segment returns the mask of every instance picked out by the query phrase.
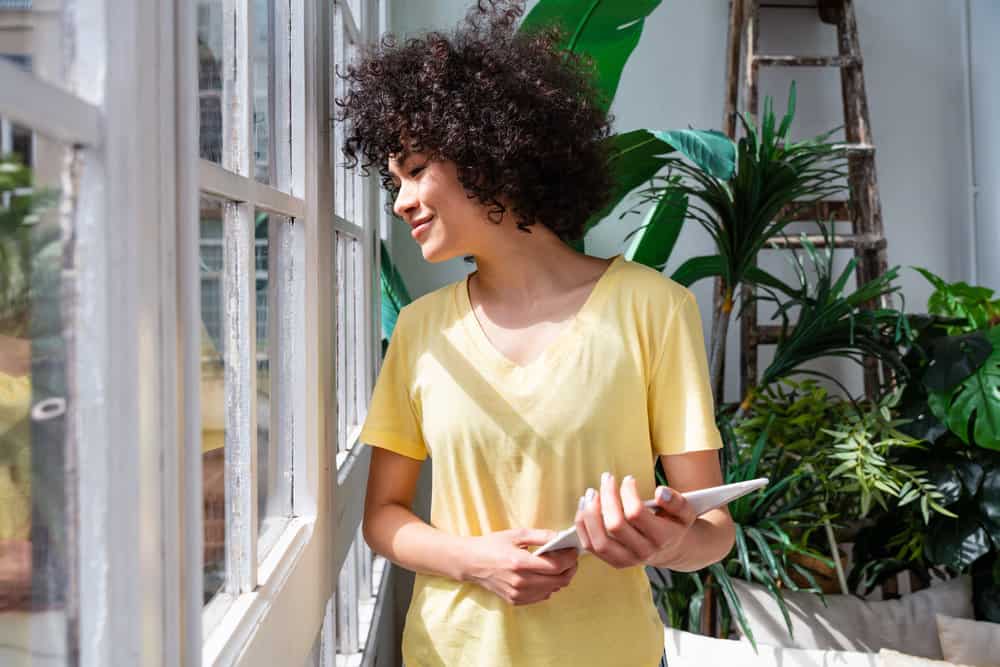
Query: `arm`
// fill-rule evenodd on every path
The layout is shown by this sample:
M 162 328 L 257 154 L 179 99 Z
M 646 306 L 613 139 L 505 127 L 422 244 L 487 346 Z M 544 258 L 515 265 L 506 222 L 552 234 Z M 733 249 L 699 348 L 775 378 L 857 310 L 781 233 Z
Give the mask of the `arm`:
M 724 558 L 732 548 L 735 540 L 735 528 L 727 507 L 721 507 L 710 511 L 695 519 L 678 540 L 659 550 L 646 560 L 647 564 L 679 571 L 695 571 Z M 671 488 L 676 492 L 683 493 L 722 484 L 723 480 L 716 449 L 659 457 L 668 480 L 678 480 Z M 683 515 L 683 509 L 679 506 L 685 501 L 678 495 L 666 503 L 665 508 L 674 515 Z
M 364 509 L 363 534 L 366 541 L 375 552 L 411 571 L 463 580 L 464 570 L 460 563 L 462 554 L 461 539 L 434 528 L 415 515 L 411 509 L 421 468 L 423 462 L 379 447 L 373 447 Z

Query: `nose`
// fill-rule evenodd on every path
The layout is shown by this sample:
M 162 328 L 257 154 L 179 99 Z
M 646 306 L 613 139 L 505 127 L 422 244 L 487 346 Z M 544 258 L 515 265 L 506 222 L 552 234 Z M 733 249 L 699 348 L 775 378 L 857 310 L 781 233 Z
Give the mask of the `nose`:
M 418 207 L 418 202 L 415 189 L 409 184 L 404 182 L 401 186 L 394 203 L 393 208 L 395 214 L 403 220 L 407 220 L 407 213 Z

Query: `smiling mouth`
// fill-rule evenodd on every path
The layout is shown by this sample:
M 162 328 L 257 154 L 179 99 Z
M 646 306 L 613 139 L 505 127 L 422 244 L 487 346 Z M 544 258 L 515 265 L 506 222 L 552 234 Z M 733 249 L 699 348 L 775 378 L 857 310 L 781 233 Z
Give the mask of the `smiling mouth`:
M 430 224 L 435 218 L 433 216 L 420 223 L 413 226 L 411 232 L 416 233 L 424 228 Z

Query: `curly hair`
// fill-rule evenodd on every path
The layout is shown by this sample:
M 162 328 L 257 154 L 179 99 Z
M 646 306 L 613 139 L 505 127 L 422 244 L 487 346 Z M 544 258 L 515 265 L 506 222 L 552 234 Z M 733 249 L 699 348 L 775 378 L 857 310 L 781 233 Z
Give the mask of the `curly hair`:
M 521 232 L 540 222 L 566 241 L 581 239 L 587 219 L 608 204 L 613 183 L 604 140 L 609 136 L 611 119 L 596 86 L 592 61 L 557 48 L 564 34 L 556 26 L 516 33 L 514 24 L 523 13 L 523 0 L 479 0 L 450 35 L 435 31 L 400 42 L 391 34 L 363 51 L 358 61 L 337 74 L 347 82 L 345 97 L 334 100 L 340 110 L 334 119 L 345 123 L 343 152 L 351 169 L 360 164 L 365 177 L 374 164 L 393 201 L 398 193 L 387 167 L 388 158 L 405 150 L 425 152 L 429 158 L 454 161 L 462 188 L 489 208 L 488 218 L 499 225 L 507 209 L 499 200 L 508 201 Z

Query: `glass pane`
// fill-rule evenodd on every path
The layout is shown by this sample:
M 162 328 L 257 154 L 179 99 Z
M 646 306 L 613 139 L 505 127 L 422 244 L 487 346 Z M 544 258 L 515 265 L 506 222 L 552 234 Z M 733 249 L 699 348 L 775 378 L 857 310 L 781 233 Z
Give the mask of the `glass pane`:
M 251 43 L 253 102 L 253 133 L 255 168 L 255 177 L 258 182 L 275 184 L 274 145 L 274 86 L 276 57 L 274 51 L 274 9 L 273 0 L 252 0 L 252 10 L 253 32 Z
M 73 536 L 72 494 L 64 471 L 71 462 L 66 439 L 65 418 L 69 397 L 65 369 L 65 349 L 62 332 L 63 249 L 58 215 L 60 174 L 68 148 L 37 135 L 31 139 L 36 149 L 33 163 L 25 163 L 19 155 L 0 156 L 0 280 L 0 664 L 68 664 L 69 621 L 67 615 Z M 35 26 L 59 27 L 45 18 Z
M 335 3 L 332 11 L 331 42 L 331 61 L 333 65 L 330 69 L 330 88 L 331 94 L 330 109 L 336 109 L 334 99 L 344 98 L 346 90 L 346 84 L 336 72 L 343 73 L 346 60 L 346 44 L 349 38 L 344 27 L 341 3 Z M 332 157 L 331 161 L 334 183 L 334 212 L 337 216 L 346 217 L 346 190 L 344 160 L 342 149 L 345 140 L 343 124 L 334 122 L 333 127 L 333 140 L 331 144 Z
M 225 526 L 225 429 L 223 306 L 223 225 L 226 204 L 220 200 L 203 196 L 200 201 L 201 359 L 201 392 L 203 472 L 204 566 L 204 603 L 221 590 L 225 582 L 226 531 Z
M 287 344 L 293 333 L 294 318 L 289 310 L 293 301 L 282 297 L 290 291 L 294 277 L 291 271 L 295 264 L 292 255 L 292 222 L 290 218 L 272 214 L 258 213 L 255 237 L 257 377 L 257 432 L 258 554 L 261 559 L 265 557 L 292 513 L 291 480 L 291 451 L 292 443 L 288 411 L 290 407 L 281 392 L 279 361 L 284 360 L 287 369 Z
M 270 239 L 271 216 L 265 213 L 257 213 L 256 218 L 254 255 L 255 259 L 256 327 L 257 427 L 258 536 L 263 537 L 265 533 L 265 520 L 269 512 L 269 494 L 274 485 L 273 480 L 277 462 L 273 450 L 271 422 L 271 384 L 270 361 L 272 357 L 272 344 L 270 309 L 271 302 Z
M 199 141 L 201 157 L 216 163 L 222 163 L 223 141 L 222 100 L 223 96 L 223 0 L 197 0 L 197 28 L 200 126 Z
M 7 10 L 0 25 L 0 56 L 12 61 L 30 71 L 38 78 L 54 86 L 64 87 L 66 80 L 66 55 L 72 36 L 66 29 L 70 22 L 66 13 L 64 0 L 35 0 L 31 2 L 24 0 L 2 0 L 0 4 L 0 11 Z

